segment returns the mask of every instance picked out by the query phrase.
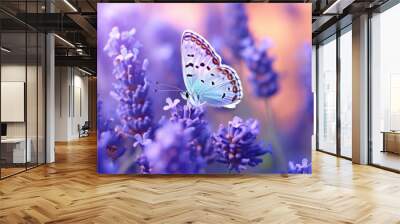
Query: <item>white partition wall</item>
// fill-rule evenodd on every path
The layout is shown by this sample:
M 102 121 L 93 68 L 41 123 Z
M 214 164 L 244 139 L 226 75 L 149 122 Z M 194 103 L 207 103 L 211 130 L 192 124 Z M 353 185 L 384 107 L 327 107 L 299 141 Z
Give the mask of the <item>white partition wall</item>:
M 25 98 L 26 86 L 26 76 L 27 66 L 25 63 L 25 50 L 14 51 L 15 58 L 11 61 L 7 61 L 6 57 L 6 52 L 2 51 L 1 64 L 1 108 L 1 123 L 5 128 L 5 133 L 3 130 L 0 147 L 1 163 L 1 171 L 2 177 L 9 176 L 22 171 L 26 170 L 26 162 L 30 162 L 32 158 L 27 158 L 31 153 L 31 149 L 30 145 L 31 141 L 27 145 L 26 106 Z M 20 33 L 3 33 L 1 42 L 8 45 L 11 41 L 23 38 Z M 23 49 L 24 49 L 24 42 L 16 42 L 15 44 Z M 14 52 L 9 52 L 8 56 Z M 26 153 L 28 149 L 30 153 Z M 11 101 L 16 101 L 15 103 Z
M 46 72 L 45 66 L 46 62 L 46 42 L 44 33 L 30 26 L 26 26 L 11 15 L 0 11 L 0 17 L 5 20 L 15 23 L 10 31 L 10 26 L 3 27 L 0 23 L 0 45 L 1 49 L 0 56 L 0 112 L 0 119 L 2 128 L 2 132 L 0 148 L 0 178 L 2 179 L 37 166 L 46 162 L 46 133 L 45 129 L 46 125 L 45 98 L 46 86 L 45 82 Z M 18 6 L 21 10 L 21 17 L 23 12 L 30 13 L 34 13 L 43 12 L 43 0 L 38 0 L 33 2 L 22 1 L 18 2 Z M 6 4 L 4 1 L 0 1 L 0 7 Z

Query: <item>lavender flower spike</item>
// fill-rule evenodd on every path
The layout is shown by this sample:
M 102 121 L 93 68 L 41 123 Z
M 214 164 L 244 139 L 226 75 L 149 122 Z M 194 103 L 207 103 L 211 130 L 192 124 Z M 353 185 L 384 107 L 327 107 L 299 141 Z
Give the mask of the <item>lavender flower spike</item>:
M 293 161 L 289 161 L 288 166 L 289 164 L 289 173 L 298 174 L 304 174 L 311 173 L 311 162 L 309 163 L 307 158 L 303 158 L 301 162 L 301 164 L 294 164 L 294 162 Z
M 148 60 L 143 58 L 140 54 L 140 49 L 141 45 L 134 36 L 137 30 L 133 29 L 124 32 L 120 32 L 118 27 L 114 27 L 109 35 L 109 39 L 104 49 L 113 60 L 114 66 L 113 74 L 115 77 L 115 81 L 113 84 L 113 89 L 110 94 L 113 98 L 119 102 L 117 110 L 116 110 L 119 117 L 120 124 L 115 128 L 119 135 L 123 135 L 128 148 L 142 144 L 147 141 L 144 138 L 149 136 L 152 128 L 152 115 L 150 107 L 151 103 L 148 98 L 149 83 L 146 78 L 146 72 L 148 65 Z M 135 144 L 138 140 L 140 143 Z
M 104 116 L 102 110 L 102 105 L 103 103 L 99 95 L 98 97 L 98 134 L 98 148 L 99 152 L 97 157 L 98 161 L 97 164 L 98 172 L 103 173 L 114 173 L 118 172 L 118 165 L 116 159 L 124 153 L 126 149 L 121 143 L 121 137 L 123 136 L 117 134 L 114 130 L 114 122 L 112 118 L 106 119 Z
M 223 163 L 228 164 L 228 169 L 240 172 L 250 167 L 255 167 L 263 161 L 260 157 L 268 153 L 271 153 L 271 146 L 264 147 L 256 140 L 259 130 L 258 121 L 251 119 L 244 121 L 238 117 L 234 117 L 233 120 L 228 123 L 228 127 L 220 126 L 219 131 L 212 136 L 212 144 L 215 148 L 217 155 L 217 161 Z
M 252 82 L 255 91 L 255 95 L 259 97 L 269 97 L 275 94 L 278 90 L 278 74 L 272 67 L 273 59 L 268 56 L 267 51 L 270 44 L 268 39 L 265 39 L 260 46 L 256 46 L 255 39 L 250 32 L 248 26 L 248 19 L 246 13 L 244 4 L 228 4 L 228 10 L 231 19 L 228 25 L 230 29 L 228 40 L 231 49 L 236 58 L 245 62 L 251 73 L 250 81 Z
M 138 161 L 141 166 L 143 173 L 151 171 L 152 174 L 195 174 L 204 172 L 205 162 L 200 156 L 194 162 L 191 158 L 191 152 L 187 147 L 187 143 L 192 139 L 193 129 L 185 129 L 182 124 L 168 121 L 160 128 L 155 132 L 155 140 L 150 144 L 145 147 L 144 153 L 144 157 Z
M 191 152 L 190 157 L 192 161 L 197 161 L 198 158 L 201 158 L 208 162 L 212 162 L 214 158 L 213 148 L 209 146 L 209 141 L 211 134 L 208 123 L 204 118 L 205 114 L 203 107 L 196 107 L 189 105 L 191 104 L 181 106 L 177 100 L 175 99 L 173 104 L 169 104 L 171 108 L 170 110 L 171 114 L 169 121 L 175 123 L 181 124 L 184 129 L 190 129 L 192 133 L 191 137 L 188 140 L 186 147 Z M 167 104 L 169 101 L 167 98 Z
M 254 46 L 249 46 L 242 52 L 242 56 L 248 67 L 251 72 L 250 80 L 253 85 L 255 93 L 258 97 L 268 97 L 274 95 L 278 90 L 278 74 L 273 70 L 272 66 L 273 60 L 267 56 L 267 49 L 269 46 L 267 39 L 258 49 Z
M 248 47 L 254 45 L 254 40 L 249 30 L 247 23 L 248 23 L 248 19 L 246 13 L 244 4 L 228 4 L 227 10 L 229 14 L 229 18 L 227 26 L 229 27 L 228 31 L 226 35 L 228 45 L 231 49 L 233 54 L 237 59 L 242 60 L 242 51 Z

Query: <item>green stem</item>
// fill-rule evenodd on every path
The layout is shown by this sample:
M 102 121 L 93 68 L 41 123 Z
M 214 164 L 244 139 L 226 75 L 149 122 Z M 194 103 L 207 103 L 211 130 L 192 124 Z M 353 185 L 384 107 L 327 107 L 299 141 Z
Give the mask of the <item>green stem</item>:
M 284 158 L 285 156 L 283 153 L 283 148 L 279 140 L 279 135 L 278 130 L 276 126 L 274 115 L 269 104 L 267 99 L 265 102 L 267 114 L 267 135 L 270 140 L 273 147 L 273 154 L 278 155 L 275 157 L 279 160 L 278 162 L 279 168 L 281 172 L 287 172 L 287 168 L 286 163 Z

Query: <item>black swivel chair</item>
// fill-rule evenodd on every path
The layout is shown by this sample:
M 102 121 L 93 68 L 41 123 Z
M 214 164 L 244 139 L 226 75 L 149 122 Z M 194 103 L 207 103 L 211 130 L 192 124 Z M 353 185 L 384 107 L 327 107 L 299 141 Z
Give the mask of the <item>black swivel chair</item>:
M 84 137 L 90 136 L 89 135 L 90 125 L 89 121 L 85 121 L 84 125 L 80 127 L 80 125 L 78 125 L 79 134 L 79 138 Z

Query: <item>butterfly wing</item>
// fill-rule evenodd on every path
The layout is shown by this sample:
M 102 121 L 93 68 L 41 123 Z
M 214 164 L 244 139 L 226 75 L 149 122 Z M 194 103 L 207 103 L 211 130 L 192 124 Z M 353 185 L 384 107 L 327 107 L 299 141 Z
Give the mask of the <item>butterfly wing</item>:
M 184 82 L 186 87 L 190 94 L 194 93 L 194 90 L 202 86 L 196 85 L 195 87 L 196 81 L 200 80 L 204 75 L 216 67 L 220 65 L 221 59 L 215 52 L 214 50 L 208 42 L 198 34 L 192 31 L 187 30 L 182 34 L 181 47 L 182 66 L 183 76 Z
M 217 107 L 235 108 L 238 103 L 239 103 L 243 97 L 242 85 L 238 75 L 237 74 L 234 69 L 226 65 L 221 65 L 213 70 L 209 75 L 204 84 L 206 86 L 199 95 L 200 95 L 200 100 L 208 103 L 209 105 Z
M 228 66 L 221 64 L 221 58 L 215 51 L 208 41 L 195 32 L 187 30 L 183 33 L 182 38 L 181 48 L 183 72 L 183 78 L 187 89 L 189 93 L 201 102 L 204 102 L 212 106 L 219 107 L 235 108 L 242 98 L 243 94 L 240 80 L 235 70 Z

